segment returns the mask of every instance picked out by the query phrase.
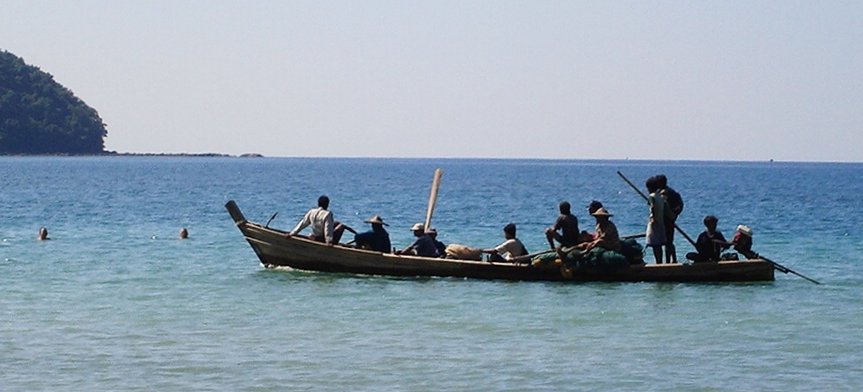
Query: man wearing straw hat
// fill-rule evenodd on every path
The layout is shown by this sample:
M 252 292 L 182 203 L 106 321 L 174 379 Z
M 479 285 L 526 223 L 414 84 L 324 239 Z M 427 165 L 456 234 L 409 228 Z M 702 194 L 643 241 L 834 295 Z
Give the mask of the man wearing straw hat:
M 621 245 L 618 231 L 615 225 L 610 220 L 611 214 L 604 208 L 600 208 L 592 213 L 596 220 L 596 232 L 593 240 L 579 245 L 584 251 L 588 251 L 596 247 L 600 247 L 615 251 L 620 251 Z
M 385 230 L 384 226 L 388 226 L 379 215 L 374 215 L 363 222 L 371 224 L 371 230 L 361 233 L 355 235 L 355 243 L 357 248 L 365 249 L 387 253 L 391 251 L 391 242 L 387 231 Z

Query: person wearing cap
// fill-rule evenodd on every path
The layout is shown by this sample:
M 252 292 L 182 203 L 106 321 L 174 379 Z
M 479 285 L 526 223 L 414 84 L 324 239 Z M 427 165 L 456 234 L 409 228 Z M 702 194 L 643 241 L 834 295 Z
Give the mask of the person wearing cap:
M 442 242 L 437 240 L 437 230 L 433 228 L 429 228 L 425 231 L 428 235 L 434 242 L 436 248 L 440 257 L 444 257 L 446 254 L 446 245 Z
M 333 214 L 328 210 L 329 202 L 329 198 L 325 195 L 318 197 L 318 207 L 309 210 L 299 222 L 293 230 L 284 235 L 289 238 L 300 233 L 304 229 L 309 226 L 312 226 L 312 233 L 308 238 L 312 240 L 325 243 L 328 245 L 338 244 L 343 232 L 346 230 L 356 234 L 355 230 L 334 220 Z
M 392 250 L 389 235 L 384 226 L 388 226 L 379 215 L 374 215 L 363 222 L 371 224 L 371 230 L 362 233 L 356 234 L 354 240 L 357 248 L 366 249 L 386 253 Z
M 503 229 L 505 241 L 496 247 L 494 248 L 480 250 L 482 253 L 491 254 L 489 261 L 496 262 L 510 261 L 519 256 L 523 256 L 529 254 L 521 241 L 516 236 L 517 229 L 515 223 L 508 223 Z
M 696 263 L 712 261 L 719 261 L 720 257 L 721 251 L 731 246 L 731 243 L 727 242 L 722 233 L 717 230 L 718 218 L 712 215 L 708 215 L 703 220 L 706 230 L 699 235 L 695 243 L 696 252 L 691 252 L 686 254 L 686 258 Z
M 426 233 L 424 225 L 421 223 L 416 223 L 410 228 L 416 238 L 414 242 L 401 251 L 397 251 L 396 254 L 403 254 L 420 256 L 425 257 L 439 257 L 437 249 L 431 237 Z
M 570 247 L 578 244 L 580 233 L 577 218 L 571 212 L 571 207 L 570 203 L 566 201 L 562 201 L 559 205 L 560 214 L 553 226 L 547 228 L 545 232 L 548 243 L 551 249 L 555 249 L 555 241 L 559 242 L 562 247 Z
M 758 259 L 758 254 L 752 250 L 752 241 L 753 231 L 749 226 L 743 225 L 738 225 L 735 235 L 732 241 L 735 251 L 741 254 L 748 259 Z
M 586 252 L 596 247 L 601 247 L 609 250 L 620 251 L 621 246 L 619 234 L 615 224 L 609 220 L 613 215 L 608 212 L 605 208 L 601 207 L 592 214 L 596 220 L 596 232 L 592 241 L 578 245 L 578 247 Z

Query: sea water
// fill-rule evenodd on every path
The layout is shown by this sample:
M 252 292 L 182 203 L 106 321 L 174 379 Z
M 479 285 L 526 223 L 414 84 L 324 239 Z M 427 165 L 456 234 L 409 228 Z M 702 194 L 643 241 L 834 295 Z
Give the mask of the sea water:
M 111 157 L 2 157 L 0 169 L 0 391 L 68 390 L 97 391 L 470 390 L 863 390 L 863 229 L 863 164 L 610 161 Z M 738 223 L 754 228 L 754 250 L 823 284 L 779 273 L 775 282 L 724 284 L 666 283 L 580 283 L 518 282 L 444 278 L 396 278 L 264 269 L 223 208 L 227 200 L 236 200 L 248 219 L 262 223 L 278 212 L 271 226 L 289 230 L 321 194 L 328 194 L 336 218 L 360 231 L 367 228 L 362 220 L 379 213 L 387 223 L 394 246 L 405 246 L 411 240 L 410 225 L 425 219 L 433 170 L 440 166 L 444 173 L 432 223 L 444 242 L 489 247 L 502 242 L 502 227 L 512 221 L 530 252 L 548 247 L 542 231 L 555 220 L 559 201 L 569 200 L 584 229 L 593 228 L 584 208 L 592 198 L 603 201 L 623 235 L 643 233 L 648 211 L 642 199 L 615 172 L 620 171 L 642 188 L 646 177 L 664 172 L 687 203 L 678 223 L 693 239 L 703 228 L 703 216 L 718 215 L 720 229 L 729 239 Z M 676 241 L 680 260 L 692 248 L 679 234 Z M 51 241 L 35 240 L 41 226 L 48 228 Z M 178 240 L 177 232 L 188 227 L 190 239 Z

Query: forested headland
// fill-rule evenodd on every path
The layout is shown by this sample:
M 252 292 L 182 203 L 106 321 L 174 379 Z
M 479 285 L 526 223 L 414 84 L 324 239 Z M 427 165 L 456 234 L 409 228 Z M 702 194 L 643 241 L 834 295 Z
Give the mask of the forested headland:
M 104 154 L 104 138 L 108 134 L 105 125 L 96 110 L 86 104 L 68 89 L 54 80 L 53 76 L 37 67 L 26 64 L 22 58 L 6 51 L 0 50 L 0 154 Z

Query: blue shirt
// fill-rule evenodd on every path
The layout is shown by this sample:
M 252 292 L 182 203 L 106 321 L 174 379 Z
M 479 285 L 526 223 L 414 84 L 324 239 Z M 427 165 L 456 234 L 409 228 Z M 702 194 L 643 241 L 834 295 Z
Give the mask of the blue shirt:
M 439 257 L 438 251 L 434 241 L 430 236 L 426 235 L 422 235 L 415 240 L 407 249 L 411 249 L 414 250 L 417 256 L 430 257 Z
M 379 229 L 373 228 L 373 230 L 361 233 L 355 235 L 355 243 L 358 248 L 368 248 L 372 250 L 387 253 L 391 251 L 391 244 L 389 236 L 386 230 L 382 227 Z

